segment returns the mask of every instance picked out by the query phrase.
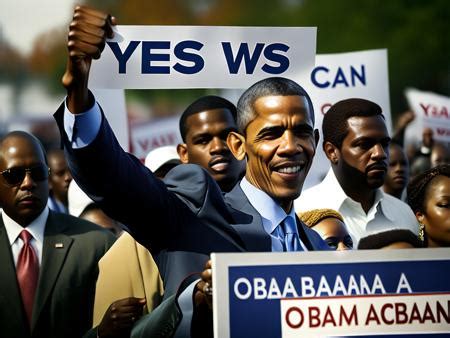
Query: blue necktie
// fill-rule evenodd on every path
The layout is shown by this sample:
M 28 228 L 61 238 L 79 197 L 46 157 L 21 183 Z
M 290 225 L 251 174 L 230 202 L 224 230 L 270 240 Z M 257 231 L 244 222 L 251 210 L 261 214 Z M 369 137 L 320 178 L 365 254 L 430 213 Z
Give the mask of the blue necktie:
M 283 229 L 284 235 L 284 244 L 283 246 L 285 251 L 291 252 L 292 251 L 303 251 L 296 229 L 296 223 L 294 219 L 290 216 L 287 216 L 281 224 L 280 224 Z

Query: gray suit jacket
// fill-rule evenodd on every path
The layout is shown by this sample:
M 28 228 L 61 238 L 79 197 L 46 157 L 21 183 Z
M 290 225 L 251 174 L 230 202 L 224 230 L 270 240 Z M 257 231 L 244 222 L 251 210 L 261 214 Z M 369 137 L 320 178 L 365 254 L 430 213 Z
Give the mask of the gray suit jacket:
M 31 332 L 28 326 L 20 295 L 13 258 L 5 227 L 0 216 L 0 337 L 11 338 L 24 338 L 28 337 L 39 338 L 81 337 L 92 325 L 92 314 L 96 279 L 98 274 L 98 261 L 114 242 L 115 238 L 111 233 L 89 222 L 71 216 L 50 211 L 45 228 L 42 261 L 39 280 L 33 310 Z

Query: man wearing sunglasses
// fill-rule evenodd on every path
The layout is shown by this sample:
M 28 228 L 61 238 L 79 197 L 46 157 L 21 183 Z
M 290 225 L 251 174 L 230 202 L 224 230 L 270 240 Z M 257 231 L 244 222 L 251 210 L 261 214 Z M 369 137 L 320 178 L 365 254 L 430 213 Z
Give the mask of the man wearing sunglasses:
M 0 206 L 3 210 L 0 215 L 0 329 L 1 337 L 80 337 L 91 326 L 95 284 L 98 272 L 97 262 L 114 242 L 114 237 L 109 231 L 103 230 L 91 223 L 71 216 L 50 211 L 47 206 L 49 190 L 48 181 L 49 170 L 43 147 L 35 137 L 25 132 L 17 131 L 8 134 L 0 140 Z

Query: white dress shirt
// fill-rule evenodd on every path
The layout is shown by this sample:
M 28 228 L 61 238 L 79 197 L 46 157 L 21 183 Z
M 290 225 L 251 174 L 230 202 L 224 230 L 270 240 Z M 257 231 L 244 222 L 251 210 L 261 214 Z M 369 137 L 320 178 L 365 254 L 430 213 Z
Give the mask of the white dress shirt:
M 330 169 L 323 181 L 317 185 L 304 191 L 294 203 L 297 211 L 304 211 L 321 208 L 328 208 L 336 210 L 342 214 L 344 221 L 356 247 L 360 239 L 370 234 L 382 231 L 394 229 L 407 229 L 417 234 L 418 230 L 418 223 L 412 211 L 408 205 L 396 198 L 385 193 L 381 189 L 377 189 L 374 203 L 367 214 L 363 209 L 360 203 L 355 201 L 346 195 L 336 178 L 332 169 Z
M 7 233 L 13 256 L 15 266 L 17 266 L 18 257 L 24 243 L 19 236 L 22 230 L 26 229 L 33 237 L 30 243 L 35 251 L 40 265 L 41 267 L 43 249 L 44 233 L 47 220 L 49 213 L 48 207 L 46 207 L 38 217 L 30 223 L 27 227 L 23 227 L 13 220 L 3 211 L 1 214 L 5 228 Z

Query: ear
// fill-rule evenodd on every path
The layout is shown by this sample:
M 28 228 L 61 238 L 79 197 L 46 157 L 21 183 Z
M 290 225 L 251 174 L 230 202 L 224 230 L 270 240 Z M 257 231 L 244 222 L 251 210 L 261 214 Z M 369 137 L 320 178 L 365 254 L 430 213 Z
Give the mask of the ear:
M 179 156 L 181 163 L 185 164 L 189 163 L 189 158 L 187 149 L 187 145 L 184 143 L 182 144 L 178 144 L 177 147 L 177 152 Z
M 244 159 L 246 154 L 245 143 L 245 137 L 242 135 L 236 132 L 233 132 L 233 131 L 228 134 L 227 139 L 227 143 L 228 147 L 233 154 L 235 158 L 239 160 L 243 160 Z
M 327 157 L 332 164 L 336 165 L 338 162 L 340 156 L 339 150 L 335 145 L 328 141 L 323 143 L 323 149 Z
M 318 129 L 315 129 L 314 131 L 315 147 L 316 149 L 319 142 L 320 136 Z
M 423 224 L 425 217 L 425 215 L 420 211 L 416 211 L 415 214 L 416 217 L 419 222 Z

